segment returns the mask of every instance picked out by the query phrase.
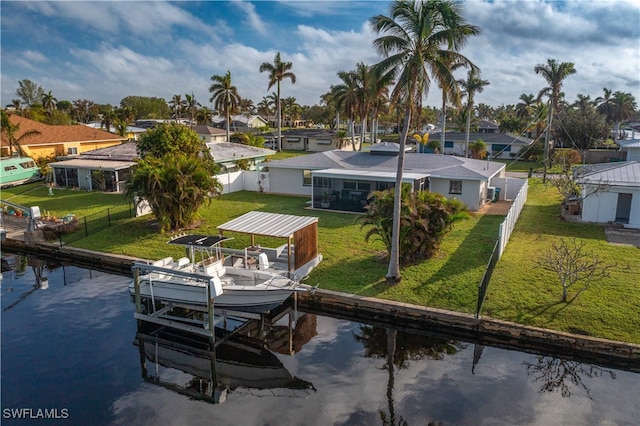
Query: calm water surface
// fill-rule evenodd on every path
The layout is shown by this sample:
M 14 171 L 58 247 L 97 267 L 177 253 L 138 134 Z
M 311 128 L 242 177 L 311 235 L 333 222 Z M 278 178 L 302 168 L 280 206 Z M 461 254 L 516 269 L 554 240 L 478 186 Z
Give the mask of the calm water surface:
M 336 319 L 305 314 L 298 319 L 295 330 L 288 334 L 286 317 L 261 340 L 230 342 L 216 350 L 215 372 L 218 379 L 213 392 L 206 377 L 211 374 L 211 359 L 183 345 L 177 349 L 163 340 L 139 342 L 126 278 L 69 267 L 44 270 L 50 281 L 47 289 L 38 288 L 33 268 L 26 265 L 22 272 L 4 272 L 2 281 L 1 354 L 1 388 L 2 424 L 56 424 L 187 425 L 207 424 L 224 425 L 425 425 L 431 423 L 461 425 L 590 425 L 595 424 L 640 425 L 640 374 L 488 347 L 481 350 L 473 344 L 406 334 Z M 42 409 L 65 419 L 43 420 Z M 31 418 L 15 419 L 18 412 Z M 390 365 L 389 353 L 395 354 Z

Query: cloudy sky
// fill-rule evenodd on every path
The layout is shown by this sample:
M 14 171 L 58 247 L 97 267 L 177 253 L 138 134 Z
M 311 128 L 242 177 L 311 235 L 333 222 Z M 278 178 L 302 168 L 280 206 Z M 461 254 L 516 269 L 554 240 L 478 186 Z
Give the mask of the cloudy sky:
M 337 71 L 354 69 L 358 62 L 373 64 L 381 60 L 370 43 L 376 37 L 368 22 L 373 15 L 389 13 L 388 1 L 308 1 L 189 1 L 176 3 L 155 1 L 90 2 L 74 1 L 35 2 L 1 1 L 1 105 L 12 103 L 20 80 L 31 79 L 60 100 L 90 99 L 97 103 L 119 104 L 122 98 L 131 95 L 160 97 L 169 100 L 176 94 L 194 93 L 201 105 L 209 105 L 211 76 L 231 70 L 232 80 L 241 96 L 258 102 L 275 89 L 267 90 L 267 74 L 259 72 L 260 63 L 273 61 L 276 52 L 281 51 L 283 60 L 292 62 L 297 84 L 284 81 L 282 97 L 294 96 L 301 105 L 319 104 L 319 97 L 338 81 Z M 563 87 L 567 100 L 574 101 L 577 94 L 587 94 L 594 98 L 600 96 L 604 87 L 631 93 L 640 101 L 640 4 L 634 0 L 515 1 L 511 0 L 480 1 L 470 0 L 464 3 L 465 16 L 470 23 L 481 27 L 482 34 L 470 40 L 462 52 L 481 68 L 483 78 L 491 82 L 475 100 L 494 106 L 517 103 L 522 93 L 537 93 L 545 84 L 544 78 L 534 73 L 534 67 L 550 58 L 574 63 L 577 73 L 567 78 Z M 440 105 L 440 95 L 433 89 L 425 104 Z

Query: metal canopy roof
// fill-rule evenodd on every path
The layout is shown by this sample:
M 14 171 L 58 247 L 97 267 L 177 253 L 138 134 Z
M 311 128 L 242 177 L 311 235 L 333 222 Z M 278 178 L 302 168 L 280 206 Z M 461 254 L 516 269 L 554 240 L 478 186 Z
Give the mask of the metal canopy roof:
M 318 217 L 300 216 L 252 211 L 217 227 L 219 231 L 226 231 L 265 236 L 287 238 L 291 236 L 297 231 L 302 229 L 318 221 Z
M 396 172 L 375 170 L 337 169 L 333 168 L 314 171 L 311 172 L 313 176 L 320 177 L 326 177 L 348 179 L 361 179 L 381 181 L 395 182 L 397 176 Z M 403 182 L 411 183 L 415 180 L 425 178 L 431 175 L 428 173 L 403 172 Z
M 172 244 L 185 246 L 210 248 L 215 246 L 226 240 L 230 240 L 233 238 L 229 238 L 221 236 L 213 236 L 194 234 L 196 235 L 185 235 L 179 236 L 168 241 L 168 244 Z

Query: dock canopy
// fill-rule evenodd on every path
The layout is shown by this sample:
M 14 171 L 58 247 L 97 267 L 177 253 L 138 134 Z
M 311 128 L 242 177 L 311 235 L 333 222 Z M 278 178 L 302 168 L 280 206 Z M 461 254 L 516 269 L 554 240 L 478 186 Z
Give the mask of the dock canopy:
M 292 272 L 291 263 L 291 254 L 294 254 L 294 269 L 297 269 L 318 256 L 317 233 L 317 227 L 318 217 L 301 216 L 252 211 L 217 227 L 220 233 L 226 231 L 247 234 L 251 235 L 251 245 L 255 246 L 254 235 L 283 238 L 287 238 L 288 269 Z M 292 239 L 294 249 L 292 251 Z
M 231 238 L 221 236 L 195 235 L 185 235 L 179 236 L 168 241 L 168 244 L 172 244 L 191 247 L 199 247 L 210 248 L 215 246 L 226 240 L 230 240 Z

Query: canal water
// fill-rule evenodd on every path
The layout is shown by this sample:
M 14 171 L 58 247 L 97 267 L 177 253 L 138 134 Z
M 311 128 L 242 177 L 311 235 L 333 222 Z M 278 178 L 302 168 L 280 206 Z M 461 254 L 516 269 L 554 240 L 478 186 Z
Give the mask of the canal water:
M 155 425 L 490 425 L 636 425 L 640 424 L 640 375 L 611 368 L 482 346 L 460 341 L 409 334 L 347 321 L 298 312 L 289 328 L 289 314 L 272 326 L 263 326 L 253 338 L 237 336 L 220 345 L 214 353 L 203 349 L 202 343 L 182 335 L 137 328 L 126 278 L 67 266 L 43 270 L 48 282 L 41 286 L 36 277 L 39 269 L 27 265 L 23 258 L 13 257 L 14 271 L 4 272 L 1 284 L 1 392 L 2 424 Z

